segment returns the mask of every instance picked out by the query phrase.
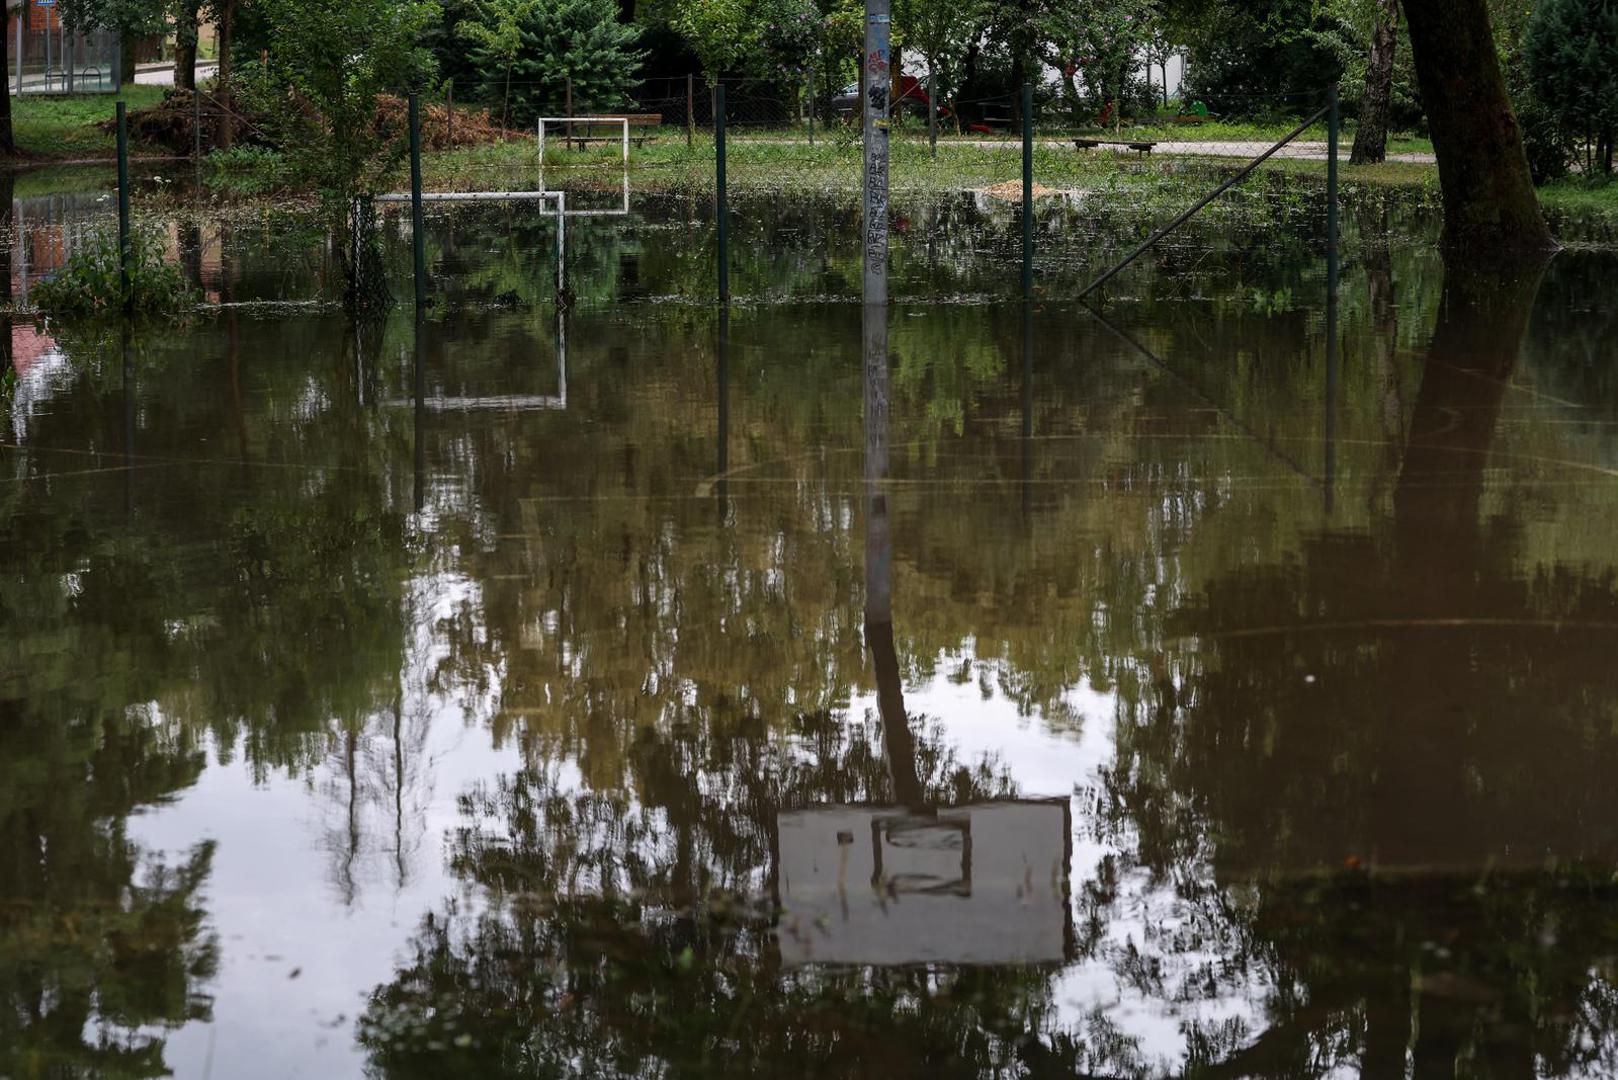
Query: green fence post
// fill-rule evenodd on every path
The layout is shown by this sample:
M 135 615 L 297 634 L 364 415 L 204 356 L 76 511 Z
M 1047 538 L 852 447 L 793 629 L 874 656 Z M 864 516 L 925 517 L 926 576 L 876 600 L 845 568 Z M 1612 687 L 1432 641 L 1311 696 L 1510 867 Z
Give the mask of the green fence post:
M 1022 138 L 1023 142 L 1022 205 L 1023 258 L 1022 267 L 1023 299 L 1030 300 L 1033 294 L 1034 217 L 1035 211 L 1033 187 L 1033 86 L 1025 83 L 1022 93 Z
M 1333 84 L 1328 91 L 1328 147 L 1327 190 L 1328 206 L 1327 211 L 1328 287 L 1333 298 L 1337 295 L 1339 282 L 1339 152 L 1341 121 L 1338 84 Z
M 722 304 L 728 304 L 730 297 L 728 254 L 729 228 L 726 167 L 727 162 L 726 133 L 726 97 L 724 84 L 720 83 L 714 87 L 714 111 L 716 150 L 718 277 L 719 297 Z
M 419 99 L 413 92 L 409 97 L 409 142 L 411 181 L 414 277 L 415 302 L 418 309 L 425 305 L 427 282 L 425 249 Z
M 120 99 L 116 104 L 118 201 L 119 225 L 120 277 L 122 306 L 125 314 L 130 314 L 132 308 L 131 269 L 132 252 L 130 218 L 130 184 L 128 150 L 128 132 L 126 103 Z

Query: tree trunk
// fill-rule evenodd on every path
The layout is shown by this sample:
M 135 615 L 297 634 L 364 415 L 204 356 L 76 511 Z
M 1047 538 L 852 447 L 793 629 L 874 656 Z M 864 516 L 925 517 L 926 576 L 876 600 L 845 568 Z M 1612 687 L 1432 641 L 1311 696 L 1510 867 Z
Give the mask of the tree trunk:
M 228 149 L 233 145 L 235 136 L 235 118 L 231 101 L 232 49 L 232 28 L 235 0 L 222 0 L 218 6 L 218 72 L 216 80 L 216 94 L 220 115 L 217 131 L 217 142 L 220 149 Z
M 1377 19 L 1373 32 L 1368 66 L 1356 133 L 1351 154 L 1351 163 L 1355 165 L 1381 163 L 1385 160 L 1397 38 L 1398 7 L 1397 0 L 1377 0 Z
M 17 153 L 13 127 L 11 93 L 7 90 L 0 94 L 0 155 L 13 155 Z M 12 71 L 13 62 L 9 55 L 13 35 L 8 32 L 0 32 L 0 79 L 6 78 Z M 18 13 L 17 18 L 23 18 L 26 14 L 26 9 Z
M 135 84 L 137 71 L 136 58 L 136 47 L 137 39 L 132 30 L 126 28 L 121 31 L 119 55 L 120 59 L 120 86 L 128 86 Z
M 199 1 L 189 0 L 181 6 L 176 15 L 176 39 L 174 83 L 177 88 L 195 91 L 196 87 L 195 73 L 198 49 Z
M 1556 248 L 1537 201 L 1517 120 L 1511 107 L 1492 36 L 1487 0 L 1403 0 L 1415 65 L 1438 163 L 1446 214 L 1442 245 L 1447 253 L 1505 258 Z

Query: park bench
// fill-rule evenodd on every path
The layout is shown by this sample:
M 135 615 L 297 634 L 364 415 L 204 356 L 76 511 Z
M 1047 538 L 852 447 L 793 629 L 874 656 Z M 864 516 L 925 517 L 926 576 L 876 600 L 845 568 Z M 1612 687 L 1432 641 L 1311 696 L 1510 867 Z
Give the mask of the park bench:
M 623 138 L 622 129 L 618 126 L 620 121 L 627 122 L 630 130 L 629 140 L 638 148 L 658 138 L 657 131 L 664 121 L 660 113 L 644 114 L 614 114 L 580 120 L 576 122 L 557 122 L 564 132 L 565 147 L 583 149 L 592 143 L 620 143 Z M 599 133 L 608 131 L 607 123 L 611 124 L 610 133 Z
M 1074 140 L 1076 148 L 1081 150 L 1094 149 L 1104 146 L 1115 146 L 1124 147 L 1142 154 L 1150 154 L 1157 144 L 1155 141 L 1137 140 L 1119 140 L 1079 137 Z

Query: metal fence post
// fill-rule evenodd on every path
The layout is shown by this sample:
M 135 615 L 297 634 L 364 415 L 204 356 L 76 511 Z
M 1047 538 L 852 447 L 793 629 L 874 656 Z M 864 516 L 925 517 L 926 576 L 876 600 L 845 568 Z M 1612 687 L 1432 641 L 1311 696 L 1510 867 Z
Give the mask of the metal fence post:
M 202 157 L 202 122 L 203 118 L 202 95 L 200 88 L 193 89 L 194 109 L 194 158 L 200 164 Z
M 424 306 L 426 295 L 426 262 L 425 251 L 419 98 L 417 94 L 413 93 L 409 96 L 409 142 L 412 206 L 413 256 L 415 301 L 418 311 Z
M 719 297 L 722 304 L 728 304 L 730 297 L 728 254 L 729 228 L 726 165 L 726 99 L 724 83 L 717 83 L 714 88 L 717 198 L 716 210 L 717 222 L 718 272 Z
M 126 103 L 120 99 L 116 104 L 118 195 L 120 270 L 121 297 L 123 310 L 126 315 L 131 314 L 132 304 L 131 276 L 130 185 L 128 151 L 128 133 Z
M 451 79 L 447 85 L 446 121 L 447 125 L 447 144 L 449 149 L 454 149 L 454 125 L 455 121 L 454 100 L 454 83 Z
M 928 87 L 927 91 L 929 100 L 928 108 L 929 140 L 930 156 L 936 160 L 937 144 L 937 107 L 936 70 L 930 61 L 928 76 Z
M 807 94 L 808 132 L 809 143 L 812 149 L 815 144 L 815 121 L 816 107 L 814 69 L 810 65 L 807 75 Z
M 866 305 L 887 304 L 890 105 L 891 9 L 890 0 L 866 0 L 863 106 L 864 120 L 864 174 L 863 213 L 864 245 L 863 299 Z
M 1336 405 L 1338 374 L 1338 343 L 1340 256 L 1339 185 L 1340 108 L 1339 87 L 1334 83 L 1328 90 L 1327 235 L 1327 308 L 1326 312 L 1327 360 L 1325 399 L 1325 512 L 1330 515 L 1334 508 L 1336 469 Z
M 1328 90 L 1327 210 L 1328 288 L 1333 298 L 1337 295 L 1339 280 L 1339 151 L 1341 122 L 1340 113 L 1339 86 L 1334 83 Z
M 686 128 L 688 150 L 692 147 L 694 139 L 695 118 L 694 111 L 694 75 L 688 74 L 686 80 Z
M 1033 294 L 1034 216 L 1035 212 L 1033 182 L 1033 84 L 1025 84 L 1022 93 L 1022 287 L 1024 300 L 1030 300 Z

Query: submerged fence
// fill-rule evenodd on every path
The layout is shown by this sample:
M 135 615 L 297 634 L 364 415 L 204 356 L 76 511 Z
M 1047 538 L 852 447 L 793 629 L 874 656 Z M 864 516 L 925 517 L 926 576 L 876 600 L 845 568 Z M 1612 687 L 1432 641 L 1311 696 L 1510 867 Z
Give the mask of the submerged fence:
M 1253 221 L 1284 221 L 1297 265 L 1336 247 L 1339 124 L 1329 94 L 1308 102 L 1278 139 L 1257 140 L 1266 128 L 1213 117 L 1179 120 L 1172 130 L 1149 126 L 1073 129 L 1040 111 L 1030 93 L 1018 102 L 1018 127 L 1011 133 L 937 134 L 901 124 L 892 127 L 890 176 L 895 190 L 896 259 L 909 258 L 912 272 L 895 271 L 895 300 L 951 293 L 950 276 L 915 273 L 917 251 L 938 249 L 1001 272 L 955 276 L 954 294 L 1080 299 L 1119 287 L 1133 261 L 1158 248 L 1158 266 L 1199 259 L 1214 245 L 1230 246 L 1228 220 L 1253 235 Z M 501 200 L 500 193 L 567 192 L 567 217 L 589 217 L 555 267 L 608 258 L 588 251 L 611 233 L 626 267 L 638 260 L 624 238 L 635 231 L 638 209 L 658 204 L 653 217 L 666 223 L 673 207 L 684 239 L 674 248 L 687 268 L 705 260 L 711 269 L 699 289 L 678 289 L 669 296 L 732 298 L 740 269 L 744 297 L 760 294 L 760 254 L 803 228 L 853 231 L 862 179 L 859 128 L 841 124 L 829 131 L 805 114 L 800 131 L 734 119 L 752 106 L 732 101 L 730 82 L 707 88 L 683 79 L 681 124 L 620 109 L 607 124 L 560 117 L 541 153 L 539 134 L 492 125 L 488 111 L 451 103 L 453 88 L 421 101 L 411 126 L 402 100 L 388 122 L 401 168 L 376 194 L 405 191 L 406 145 L 413 130 L 420 139 L 424 195 L 484 193 L 481 203 L 512 202 L 509 211 L 433 209 L 432 218 L 512 216 L 522 219 L 533 268 L 550 277 L 551 219 L 560 200 Z M 167 154 L 176 164 L 139 168 L 137 203 L 146 198 L 183 199 L 185 186 L 151 179 L 154 167 L 188 178 L 194 161 L 198 194 L 220 170 L 250 170 L 275 141 L 225 96 L 207 88 L 196 94 L 174 92 L 160 111 L 130 111 L 127 140 L 149 157 Z M 214 156 L 228 123 L 238 144 L 259 148 L 239 160 Z M 382 203 L 390 243 L 411 242 L 399 214 Z M 1257 179 L 1276 164 L 1311 174 L 1302 182 Z M 30 253 L 23 278 L 49 271 L 49 252 Z M 178 251 L 192 242 L 170 227 L 169 245 Z M 839 295 L 840 279 L 827 278 L 827 295 Z M 434 262 L 433 274 L 467 272 Z M 696 126 L 705 104 L 709 123 Z

